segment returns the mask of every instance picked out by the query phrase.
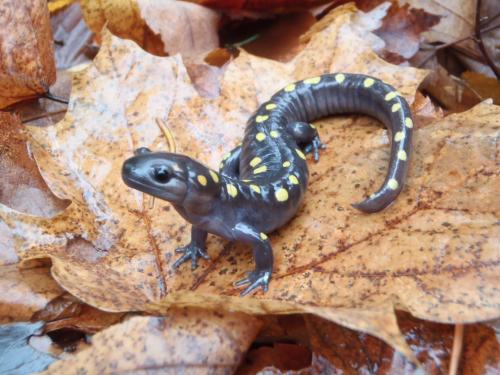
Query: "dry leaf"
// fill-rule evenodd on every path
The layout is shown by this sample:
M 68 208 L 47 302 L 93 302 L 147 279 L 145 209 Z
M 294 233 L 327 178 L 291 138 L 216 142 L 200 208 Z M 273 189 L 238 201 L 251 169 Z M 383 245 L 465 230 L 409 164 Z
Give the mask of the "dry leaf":
M 220 9 L 242 11 L 274 12 L 290 12 L 307 9 L 331 2 L 333 0 L 188 0 L 204 6 Z
M 0 4 L 0 109 L 28 97 L 32 97 L 46 92 L 51 84 L 55 81 L 56 75 L 53 52 L 53 41 L 51 32 L 49 15 L 46 2 L 42 0 L 31 0 L 23 2 L 22 7 L 17 0 L 4 0 Z
M 482 104 L 469 111 L 416 129 L 413 161 L 407 186 L 396 203 L 380 214 L 364 215 L 350 206 L 383 180 L 389 150 L 386 132 L 375 120 L 354 116 L 333 117 L 316 123 L 327 147 L 318 164 L 311 163 L 311 181 L 303 208 L 289 225 L 271 236 L 275 257 L 275 273 L 268 293 L 241 299 L 232 283 L 253 265 L 250 252 L 245 246 L 227 243 L 211 236 L 207 247 L 212 259 L 193 272 L 184 267 L 174 272 L 175 248 L 189 241 L 189 227 L 167 203 L 159 202 L 149 211 L 141 193 L 126 188 L 120 178 L 121 163 L 139 146 L 165 150 L 168 145 L 155 121 L 163 118 L 174 135 L 178 151 L 216 168 L 223 154 L 240 142 L 245 122 L 255 108 L 288 82 L 329 71 L 359 72 L 374 75 L 394 85 L 411 102 L 425 71 L 394 66 L 379 59 L 367 43 L 373 36 L 364 29 L 363 17 L 350 6 L 343 6 L 315 25 L 302 52 L 287 64 L 262 59 L 243 53 L 228 66 L 220 87 L 220 96 L 210 101 L 197 95 L 179 58 L 159 58 L 147 54 L 129 42 L 107 37 L 93 65 L 75 77 L 69 111 L 64 120 L 53 127 L 30 127 L 34 155 L 47 182 L 57 197 L 71 199 L 72 205 L 53 219 L 32 217 L 0 205 L 0 215 L 16 239 L 18 256 L 24 258 L 51 257 L 53 276 L 74 295 L 92 305 L 111 311 L 137 310 L 160 311 L 171 305 L 191 305 L 258 313 L 309 312 L 379 337 L 412 356 L 399 331 L 393 310 L 395 306 L 407 310 L 420 317 L 444 322 L 481 320 L 497 317 L 500 296 L 496 287 L 499 261 L 495 246 L 499 239 L 498 227 L 493 226 L 498 215 L 496 153 L 498 106 Z
M 129 0 L 125 1 L 115 0 L 104 2 L 99 2 L 91 0 L 83 0 L 81 3 L 84 17 L 90 29 L 99 35 L 104 25 L 114 34 L 123 38 L 132 39 L 149 52 L 158 55 L 181 53 L 185 57 L 194 57 L 207 52 L 218 47 L 218 40 L 217 29 L 219 18 L 217 13 L 199 5 L 173 0 L 163 1 Z
M 262 324 L 256 319 L 241 313 L 227 313 L 188 309 L 172 310 L 166 317 L 134 317 L 120 324 L 111 327 L 94 335 L 91 347 L 80 352 L 73 357 L 54 363 L 44 374 L 79 374 L 83 372 L 91 374 L 118 373 L 134 373 L 152 371 L 164 374 L 188 373 L 193 374 L 230 374 L 235 370 Z
M 8 113 L 0 112 L 0 176 L 0 203 L 5 204 L 19 211 L 34 215 L 49 217 L 67 206 L 63 201 L 57 200 L 49 191 L 28 151 L 25 135 L 17 117 Z M 35 312 L 41 310 L 54 298 L 60 295 L 63 291 L 50 275 L 47 265 L 39 264 L 26 265 L 24 269 L 20 269 L 18 264 L 19 258 L 15 250 L 15 240 L 10 230 L 1 220 L 0 223 L 0 323 L 30 320 Z
M 430 42 L 436 42 L 451 43 L 473 34 L 474 29 L 475 17 L 476 0 L 400 0 L 401 3 L 409 4 L 414 8 L 419 8 L 423 9 L 427 12 L 441 17 L 440 22 L 422 35 Z

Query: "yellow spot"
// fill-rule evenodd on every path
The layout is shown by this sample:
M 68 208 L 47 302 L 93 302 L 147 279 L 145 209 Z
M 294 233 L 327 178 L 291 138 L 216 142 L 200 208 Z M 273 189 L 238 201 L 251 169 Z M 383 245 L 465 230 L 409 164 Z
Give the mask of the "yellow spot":
M 264 133 L 260 132 L 256 134 L 256 139 L 259 141 L 263 141 L 266 137 L 266 135 Z
M 363 83 L 364 87 L 368 88 L 372 86 L 375 82 L 376 81 L 372 78 L 366 78 Z
M 206 186 L 207 185 L 207 181 L 206 177 L 202 175 L 198 175 L 197 178 L 198 182 L 203 186 Z
M 237 196 L 238 192 L 237 188 L 232 184 L 227 184 L 226 186 L 228 194 L 233 198 Z
M 281 165 L 284 165 L 282 166 L 286 168 L 290 167 L 291 164 L 290 161 L 286 161 Z
M 261 192 L 261 190 L 259 186 L 253 184 L 249 186 L 251 187 L 250 188 L 255 192 L 260 194 Z
M 256 174 L 262 173 L 267 171 L 267 166 L 263 165 L 264 166 L 259 167 L 255 169 L 254 169 L 253 173 Z
M 226 153 L 223 157 L 223 160 L 226 160 L 230 157 L 231 153 L 230 152 Z
M 299 157 L 305 160 L 306 158 L 304 154 L 301 150 L 297 149 L 295 149 L 295 150 Z
M 340 84 L 345 80 L 345 75 L 341 73 L 340 73 L 335 76 L 335 80 Z
M 401 108 L 401 104 L 400 103 L 396 103 L 392 105 L 391 110 L 392 112 L 396 112 L 397 111 Z
M 221 162 L 219 165 L 219 169 L 222 169 L 224 166 L 224 162 Z
M 295 175 L 291 175 L 288 177 L 290 182 L 291 183 L 295 185 L 299 184 L 299 182 L 296 176 Z
M 393 190 L 396 190 L 397 189 L 399 185 L 396 179 L 392 178 L 388 181 L 388 187 Z
M 246 179 L 241 180 L 244 182 L 249 182 L 252 180 Z
M 316 84 L 320 82 L 321 81 L 321 77 L 319 76 L 315 77 L 314 77 L 306 79 L 303 82 L 306 84 Z
M 401 161 L 406 161 L 407 159 L 407 154 L 404 150 L 400 150 L 397 155 L 398 155 L 398 159 L 403 160 Z
M 288 198 L 288 191 L 282 187 L 275 192 L 275 196 L 276 198 L 279 202 L 283 202 L 287 200 Z
M 394 137 L 394 141 L 398 142 L 404 139 L 404 133 L 401 131 L 400 131 L 396 133 Z
M 267 115 L 258 115 L 257 117 L 256 115 L 256 120 L 254 120 L 258 123 L 261 123 L 267 120 L 270 117 Z
M 309 124 L 311 128 L 316 129 L 315 125 L 311 124 Z
M 219 177 L 217 173 L 211 170 L 209 170 L 209 172 L 214 182 L 217 183 L 219 182 Z
M 270 103 L 265 106 L 266 110 L 272 110 L 278 107 L 277 106 L 275 103 Z
M 250 161 L 250 165 L 253 167 L 254 167 L 259 164 L 262 160 L 260 157 L 255 157 Z
M 396 91 L 393 91 L 386 94 L 385 99 L 387 101 L 389 101 L 395 98 L 398 94 Z
M 268 239 L 268 236 L 264 233 L 261 232 L 260 234 L 260 238 L 265 241 L 266 240 Z
M 274 130 L 270 131 L 270 133 L 271 137 L 276 138 L 280 136 L 278 135 L 280 135 L 278 131 Z
M 405 120 L 405 123 L 406 127 L 411 128 L 413 127 L 413 122 L 411 118 L 407 117 Z
M 288 85 L 284 88 L 285 93 L 286 92 L 290 92 L 294 91 L 296 86 L 294 85 L 296 84 L 290 84 Z

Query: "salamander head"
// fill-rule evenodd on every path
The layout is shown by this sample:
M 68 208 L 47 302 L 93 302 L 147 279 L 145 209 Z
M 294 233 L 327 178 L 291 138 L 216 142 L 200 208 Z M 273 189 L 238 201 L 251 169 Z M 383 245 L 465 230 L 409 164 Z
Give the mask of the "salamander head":
M 187 200 L 191 201 L 193 197 L 206 198 L 213 195 L 219 191 L 219 187 L 210 176 L 213 172 L 201 164 L 184 155 L 162 152 L 152 152 L 146 148 L 140 148 L 135 151 L 134 156 L 126 160 L 122 167 L 122 178 L 126 185 L 130 187 L 164 200 L 168 201 L 176 205 L 183 205 Z

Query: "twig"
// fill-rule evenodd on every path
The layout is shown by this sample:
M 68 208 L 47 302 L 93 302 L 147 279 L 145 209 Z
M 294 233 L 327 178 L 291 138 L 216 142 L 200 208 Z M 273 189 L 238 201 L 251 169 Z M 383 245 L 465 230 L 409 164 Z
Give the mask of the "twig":
M 458 369 L 460 362 L 463 344 L 463 340 L 464 326 L 463 324 L 455 324 L 454 337 L 452 351 L 450 360 L 449 375 L 455 375 L 458 373 Z
M 69 103 L 69 100 L 56 96 L 50 93 L 50 91 L 46 91 L 45 93 L 40 96 L 56 102 L 67 104 Z
M 487 64 L 488 64 L 494 73 L 497 79 L 500 79 L 500 72 L 493 61 L 491 59 L 487 51 L 483 42 L 481 32 L 482 34 L 481 25 L 480 12 L 482 0 L 477 0 L 476 10 L 475 31 L 475 36 L 476 40 L 475 40 L 485 59 Z
M 22 123 L 24 124 L 33 121 L 43 118 L 49 117 L 50 116 L 59 114 L 64 113 L 68 110 L 64 109 L 62 110 L 60 110 L 52 112 L 47 112 L 42 114 L 36 115 L 22 119 Z
M 454 45 L 470 39 L 474 39 L 477 42 L 475 39 L 476 37 L 476 33 L 469 35 L 460 39 L 434 47 L 427 57 L 424 58 L 416 67 L 420 67 L 424 65 L 428 60 L 434 56 L 436 52 L 442 49 L 446 48 L 451 47 Z M 483 33 L 491 31 L 500 28 L 500 24 L 498 25 L 494 25 L 489 27 L 482 30 L 480 31 Z

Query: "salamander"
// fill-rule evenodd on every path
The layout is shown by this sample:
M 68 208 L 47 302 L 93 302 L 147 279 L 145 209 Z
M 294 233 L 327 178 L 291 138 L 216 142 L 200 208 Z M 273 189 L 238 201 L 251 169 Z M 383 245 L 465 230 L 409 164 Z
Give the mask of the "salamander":
M 317 130 L 311 121 L 334 114 L 365 114 L 376 118 L 385 125 L 392 137 L 389 166 L 385 180 L 379 189 L 367 198 L 353 206 L 362 212 L 371 213 L 384 209 L 399 195 L 405 182 L 410 154 L 413 122 L 408 103 L 393 87 L 373 77 L 359 74 L 336 73 L 317 76 L 289 84 L 260 106 L 248 121 L 241 144 L 225 155 L 218 172 L 185 155 L 165 152 L 153 152 L 143 147 L 136 150 L 135 155 L 124 162 L 121 176 L 128 186 L 170 202 L 182 217 L 192 224 L 190 243 L 175 250 L 183 255 L 174 263 L 175 269 L 190 259 L 192 269 L 196 268 L 199 257 L 209 259 L 206 250 L 207 232 L 231 240 L 240 241 L 251 246 L 256 267 L 246 277 L 234 284 L 238 287 L 247 286 L 240 295 L 245 295 L 259 288 L 266 292 L 272 275 L 273 265 L 273 254 L 268 235 L 288 222 L 296 213 L 304 197 L 309 177 L 305 154 L 311 153 L 317 162 L 322 145 Z

